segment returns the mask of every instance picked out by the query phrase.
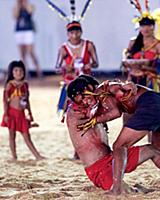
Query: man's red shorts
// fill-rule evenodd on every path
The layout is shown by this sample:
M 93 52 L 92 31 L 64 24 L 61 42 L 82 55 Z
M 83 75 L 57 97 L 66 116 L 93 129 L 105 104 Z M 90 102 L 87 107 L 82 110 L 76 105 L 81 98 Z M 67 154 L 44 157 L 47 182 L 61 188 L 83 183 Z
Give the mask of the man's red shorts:
M 95 186 L 100 187 L 105 190 L 109 190 L 111 187 L 113 183 L 112 163 L 113 158 L 112 154 L 110 154 L 92 164 L 91 166 L 85 168 L 86 173 L 89 179 L 93 182 Z M 139 154 L 139 148 L 138 146 L 136 147 L 132 147 L 128 149 L 128 153 L 127 164 L 126 168 L 125 173 L 129 173 L 136 169 L 136 168 L 138 164 Z

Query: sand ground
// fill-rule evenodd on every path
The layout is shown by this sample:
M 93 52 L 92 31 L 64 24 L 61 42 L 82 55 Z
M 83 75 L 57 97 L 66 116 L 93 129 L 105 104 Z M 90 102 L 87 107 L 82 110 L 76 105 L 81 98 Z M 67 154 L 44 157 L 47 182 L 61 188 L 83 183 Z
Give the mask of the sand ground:
M 160 171 L 155 167 L 151 161 L 148 161 L 141 166 L 137 168 L 135 172 L 125 175 L 125 181 L 131 185 L 139 184 L 145 188 L 154 189 L 146 194 L 143 192 L 136 194 L 132 194 L 122 195 L 118 197 L 113 197 L 106 195 L 104 191 L 93 186 L 86 176 L 83 169 L 81 162 L 76 162 L 71 160 L 73 153 L 73 148 L 70 141 L 67 130 L 66 125 L 61 123 L 59 117 L 57 116 L 56 109 L 59 94 L 58 79 L 54 78 L 48 78 L 41 81 L 30 81 L 30 94 L 31 105 L 35 121 L 39 123 L 41 127 L 30 129 L 32 139 L 38 149 L 47 159 L 42 161 L 35 161 L 33 156 L 26 146 L 20 133 L 17 133 L 17 147 L 18 161 L 14 163 L 7 162 L 10 158 L 10 153 L 8 143 L 8 130 L 4 128 L 0 127 L 0 143 L 1 147 L 0 176 L 0 199 L 11 200 L 50 200 L 54 199 L 61 200 L 108 200 L 112 199 L 135 200 L 156 200 L 160 199 Z M 121 119 L 118 119 L 109 123 L 110 130 L 109 137 L 111 146 L 116 138 L 121 127 Z M 0 90 L 0 100 L 1 104 L 0 109 L 0 117 L 2 118 L 3 111 L 2 98 L 3 87 L 1 83 Z M 146 142 L 146 138 L 139 143 L 143 144 Z

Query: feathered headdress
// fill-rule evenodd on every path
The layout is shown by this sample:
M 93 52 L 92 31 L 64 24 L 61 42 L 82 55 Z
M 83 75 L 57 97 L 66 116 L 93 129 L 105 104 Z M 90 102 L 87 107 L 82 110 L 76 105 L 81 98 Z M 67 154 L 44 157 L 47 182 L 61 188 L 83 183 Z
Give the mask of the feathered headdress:
M 144 0 L 144 2 L 146 10 L 144 11 L 142 11 L 142 8 L 140 4 L 139 0 L 129 0 L 129 1 L 134 8 L 139 12 L 140 16 L 135 16 L 137 17 L 133 19 L 134 24 L 135 23 L 139 22 L 137 23 L 140 23 L 142 19 L 147 18 L 154 21 L 154 19 L 150 12 L 149 4 L 149 0 Z
M 87 0 L 81 13 L 79 17 L 78 15 L 77 17 L 76 12 L 75 0 L 69 0 L 70 4 L 71 15 L 68 15 L 62 10 L 57 6 L 50 0 L 46 0 L 49 5 L 50 8 L 58 13 L 60 17 L 61 17 L 65 20 L 69 22 L 76 21 L 80 22 L 80 21 L 84 19 L 86 13 L 89 8 L 89 7 L 92 2 L 92 0 Z
M 140 15 L 135 17 L 132 21 L 134 22 L 132 23 L 139 23 L 140 25 L 155 24 L 155 22 L 157 26 L 156 29 L 156 33 L 155 35 L 157 39 L 160 39 L 160 9 L 157 9 L 155 10 L 151 13 L 149 5 L 149 0 L 144 0 L 145 10 L 146 11 L 142 11 L 142 8 L 140 4 L 139 0 L 129 0 L 129 1 L 134 8 L 138 11 Z
M 156 31 L 155 37 L 159 40 L 160 40 L 160 8 L 156 8 L 158 9 L 155 9 L 152 13 L 153 18 L 156 20 L 156 26 L 157 24 Z

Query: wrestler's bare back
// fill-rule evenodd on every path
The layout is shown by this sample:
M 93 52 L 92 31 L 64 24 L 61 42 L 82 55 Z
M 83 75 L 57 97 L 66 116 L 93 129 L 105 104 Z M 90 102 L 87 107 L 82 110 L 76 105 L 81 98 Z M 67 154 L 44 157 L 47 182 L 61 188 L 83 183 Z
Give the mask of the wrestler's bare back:
M 109 149 L 107 148 L 106 144 L 102 142 L 102 135 L 103 135 L 107 134 L 104 129 L 102 124 L 99 124 L 94 127 L 95 128 L 90 128 L 82 137 L 83 131 L 78 131 L 77 129 L 77 125 L 87 121 L 87 119 L 83 120 L 85 119 L 81 120 L 83 119 L 81 118 L 85 116 L 79 112 L 75 111 L 70 107 L 67 113 L 67 124 L 70 136 L 71 139 L 75 149 L 84 165 L 87 166 L 88 166 L 94 163 L 98 160 L 102 158 L 109 153 Z

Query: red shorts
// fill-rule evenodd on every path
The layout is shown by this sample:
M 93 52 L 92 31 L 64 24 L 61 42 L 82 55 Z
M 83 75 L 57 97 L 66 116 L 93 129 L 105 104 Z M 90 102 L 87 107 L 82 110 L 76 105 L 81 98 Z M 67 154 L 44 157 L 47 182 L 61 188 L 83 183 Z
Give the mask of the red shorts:
M 8 116 L 9 114 L 8 118 L 8 122 L 5 122 L 4 117 L 5 119 L 6 115 L 4 113 L 2 121 L 1 126 L 5 127 L 9 127 L 7 128 L 14 131 L 18 131 L 22 133 L 29 133 L 29 121 L 26 119 L 25 114 L 23 110 L 19 110 L 11 107 L 9 109 Z
M 100 187 L 105 190 L 109 190 L 111 187 L 113 183 L 113 179 L 112 166 L 113 155 L 111 154 L 110 154 L 99 160 L 90 166 L 85 168 L 86 173 L 89 179 L 93 182 L 95 186 Z M 136 147 L 132 147 L 128 149 L 128 153 L 127 164 L 125 172 L 126 173 L 133 172 L 131 171 L 135 170 L 138 164 L 139 154 L 139 148 L 138 146 Z

